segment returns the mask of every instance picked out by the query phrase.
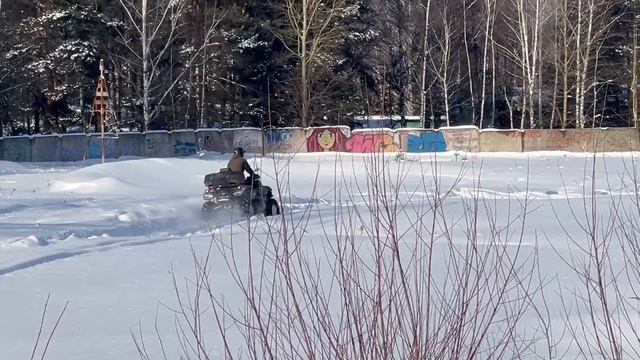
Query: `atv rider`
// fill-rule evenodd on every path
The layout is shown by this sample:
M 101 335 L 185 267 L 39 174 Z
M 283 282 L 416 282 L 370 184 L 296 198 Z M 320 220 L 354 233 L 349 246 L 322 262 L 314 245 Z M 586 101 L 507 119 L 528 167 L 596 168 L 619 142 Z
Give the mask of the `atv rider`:
M 241 172 L 243 175 L 245 171 L 250 175 L 246 180 L 246 184 L 248 185 L 253 183 L 253 179 L 258 177 L 253 170 L 244 156 L 244 149 L 241 147 L 236 147 L 233 152 L 233 156 L 228 163 L 228 170 L 232 172 Z

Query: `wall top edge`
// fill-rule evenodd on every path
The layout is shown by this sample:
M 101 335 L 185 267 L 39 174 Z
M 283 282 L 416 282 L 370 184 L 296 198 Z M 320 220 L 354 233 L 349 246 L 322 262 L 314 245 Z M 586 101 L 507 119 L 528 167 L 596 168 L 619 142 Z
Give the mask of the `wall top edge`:
M 351 130 L 348 126 L 340 125 L 330 126 L 308 127 L 307 128 L 297 127 L 265 128 L 265 132 L 276 130 L 302 130 L 307 131 L 311 129 L 337 128 L 349 130 L 353 133 L 380 132 L 431 132 L 461 130 L 476 130 L 480 132 L 516 132 L 539 131 L 558 131 L 562 132 L 573 131 L 640 131 L 640 129 L 633 127 L 602 127 L 578 129 L 577 128 L 559 129 L 503 129 L 489 128 L 481 129 L 472 125 L 468 125 L 445 127 L 441 127 L 437 129 L 407 128 L 399 128 L 395 129 L 385 128 L 357 129 Z M 143 133 L 139 132 L 131 132 L 105 133 L 105 137 L 115 137 L 122 135 L 168 134 L 175 133 L 237 131 L 242 130 L 261 131 L 261 128 L 249 127 L 242 128 L 226 128 L 222 129 L 216 128 L 199 128 L 195 130 L 186 129 L 182 129 L 170 131 L 164 130 L 151 130 Z M 51 134 L 40 134 L 28 135 L 8 136 L 0 137 L 0 140 L 21 139 L 48 138 L 54 137 L 101 136 L 101 133 L 75 133 L 61 134 L 53 133 Z

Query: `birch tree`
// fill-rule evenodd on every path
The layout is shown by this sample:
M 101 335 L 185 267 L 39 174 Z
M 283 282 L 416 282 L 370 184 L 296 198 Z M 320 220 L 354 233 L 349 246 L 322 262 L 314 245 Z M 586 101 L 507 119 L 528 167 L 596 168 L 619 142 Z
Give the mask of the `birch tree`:
M 441 31 L 434 30 L 434 38 L 435 43 L 432 51 L 429 52 L 430 65 L 437 79 L 437 83 L 441 90 L 444 104 L 444 118 L 446 126 L 451 126 L 451 99 L 454 90 L 452 86 L 455 80 L 452 65 L 452 58 L 454 38 L 454 31 L 452 21 L 450 17 L 447 4 L 443 3 L 442 7 L 438 10 L 441 18 Z
M 599 57 L 602 44 L 607 33 L 611 26 L 615 22 L 616 16 L 612 20 L 609 16 L 612 6 L 611 2 L 599 0 L 576 0 L 575 39 L 575 77 L 576 81 L 575 90 L 575 106 L 576 128 L 584 128 L 587 120 L 585 111 L 587 94 L 593 87 L 598 85 L 595 81 L 590 84 L 586 82 L 590 72 L 596 77 L 597 68 L 594 68 L 595 61 Z
M 556 12 L 559 24 L 557 30 L 559 33 L 557 38 L 558 40 L 557 49 L 560 54 L 556 59 L 556 67 L 557 71 L 562 77 L 562 103 L 561 128 L 565 129 L 569 123 L 568 114 L 569 109 L 570 87 L 569 78 L 575 56 L 571 47 L 572 40 L 574 33 L 570 23 L 570 0 L 560 0 L 560 4 Z
M 472 69 L 471 59 L 469 50 L 470 46 L 469 39 L 469 30 L 467 13 L 468 9 L 474 5 L 476 1 L 474 0 L 468 5 L 468 0 L 463 0 L 462 3 L 462 28 L 463 36 L 464 52 L 466 56 L 467 73 L 468 77 L 469 95 L 471 104 L 472 116 L 472 120 L 475 125 L 476 121 L 476 103 L 474 87 L 474 82 L 475 78 Z
M 507 54 L 516 61 L 520 69 L 521 82 L 522 86 L 522 109 L 520 125 L 520 129 L 525 129 L 525 120 L 529 121 L 529 128 L 536 128 L 536 121 L 534 96 L 538 77 L 540 55 L 539 51 L 542 27 L 545 21 L 543 18 L 544 9 L 542 0 L 511 0 L 516 14 L 512 15 L 507 15 L 509 27 L 514 35 L 512 46 L 507 47 L 503 47 Z
M 285 15 L 285 28 L 277 34 L 293 57 L 297 60 L 298 74 L 298 108 L 300 125 L 304 127 L 310 126 L 313 122 L 313 115 L 311 111 L 311 107 L 314 77 L 314 67 L 320 66 L 323 59 L 327 60 L 326 56 L 330 53 L 332 48 L 342 35 L 340 30 L 339 21 L 345 6 L 345 0 L 284 0 L 283 7 Z
M 483 0 L 484 16 L 485 21 L 484 24 L 484 31 L 483 35 L 484 39 L 482 65 L 480 105 L 479 123 L 479 127 L 482 128 L 484 124 L 484 118 L 487 94 L 487 85 L 488 63 L 489 62 L 488 53 L 493 44 L 493 33 L 495 25 L 496 13 L 496 0 Z M 495 103 L 495 75 L 492 76 L 494 83 L 492 94 L 494 105 Z M 495 68 L 495 59 L 492 63 L 492 67 Z M 492 111 L 493 114 L 496 111 Z
M 142 130 L 146 130 L 157 115 L 161 105 L 194 62 L 206 48 L 210 46 L 220 19 L 215 15 L 207 21 L 202 43 L 198 48 L 188 48 L 182 50 L 187 57 L 183 67 L 174 74 L 174 78 L 167 79 L 167 74 L 163 72 L 163 66 L 183 32 L 182 18 L 188 10 L 188 0 L 117 0 L 126 16 L 127 25 L 132 35 L 125 31 L 120 31 L 121 44 L 128 50 L 130 56 L 122 60 L 134 69 L 135 76 L 128 76 L 127 81 L 136 89 L 142 109 L 143 117 Z M 140 78 L 140 85 L 136 87 L 136 78 Z
M 423 37 L 422 59 L 421 82 L 420 114 L 421 122 L 421 127 L 424 128 L 426 127 L 426 106 L 428 86 L 427 84 L 428 54 L 429 23 L 430 17 L 431 4 L 431 0 L 427 0 L 426 5 L 421 3 L 421 6 L 424 10 L 424 18 Z

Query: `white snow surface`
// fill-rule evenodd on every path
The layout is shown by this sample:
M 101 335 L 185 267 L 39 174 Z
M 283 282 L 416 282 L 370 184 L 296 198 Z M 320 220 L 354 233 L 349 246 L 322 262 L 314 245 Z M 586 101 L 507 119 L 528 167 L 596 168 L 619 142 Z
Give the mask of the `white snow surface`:
M 226 166 L 227 156 L 209 153 L 181 159 L 131 159 L 98 163 L 21 164 L 0 161 L 0 359 L 24 359 L 30 356 L 35 342 L 45 300 L 51 294 L 44 331 L 50 328 L 67 300 L 68 307 L 47 351 L 47 359 L 81 360 L 139 359 L 131 334 L 141 330 L 154 354 L 160 358 L 154 328 L 156 320 L 170 359 L 177 357 L 174 316 L 167 308 L 177 304 L 171 273 L 179 280 L 193 276 L 192 246 L 197 254 L 205 254 L 213 233 L 239 244 L 245 241 L 248 223 L 258 224 L 258 237 L 266 224 L 282 221 L 280 217 L 241 219 L 219 217 L 213 221 L 204 221 L 200 214 L 203 175 Z M 508 222 L 507 207 L 528 198 L 533 202 L 523 237 L 526 245 L 538 244 L 541 268 L 547 277 L 568 284 L 576 280 L 560 257 L 570 248 L 565 231 L 579 233 L 578 225 L 572 223 L 567 204 L 582 205 L 585 200 L 594 198 L 605 209 L 615 195 L 627 196 L 635 185 L 627 182 L 629 168 L 638 165 L 638 153 L 597 154 L 595 171 L 592 175 L 593 155 L 557 152 L 540 152 L 527 154 L 408 154 L 403 162 L 388 156 L 383 163 L 391 174 L 404 174 L 407 193 L 398 195 L 426 199 L 435 188 L 416 188 L 423 178 L 431 178 L 437 165 L 441 188 L 451 187 L 452 192 L 445 207 L 453 220 L 465 213 L 460 200 L 481 196 Z M 312 208 L 305 232 L 307 245 L 322 249 L 330 241 L 323 233 L 324 222 L 338 206 L 354 206 L 365 199 L 336 197 L 336 177 L 341 177 L 347 187 L 366 186 L 365 171 L 373 155 L 315 153 L 249 159 L 251 163 L 261 170 L 264 184 L 275 186 L 276 169 L 287 176 L 289 190 L 282 197 L 284 214 L 294 221 L 301 218 L 304 210 Z M 212 261 L 218 291 L 228 301 L 243 302 L 223 260 L 214 256 Z M 212 358 L 220 358 L 222 344 L 215 339 L 215 328 L 212 323 L 210 346 Z M 489 225 L 480 223 L 478 237 L 485 237 Z M 240 251 L 238 255 L 241 267 L 247 255 Z M 553 316 L 561 316 L 550 299 Z M 412 219 L 406 219 L 399 226 L 406 226 Z M 595 178 L 595 191 L 591 191 L 591 182 Z

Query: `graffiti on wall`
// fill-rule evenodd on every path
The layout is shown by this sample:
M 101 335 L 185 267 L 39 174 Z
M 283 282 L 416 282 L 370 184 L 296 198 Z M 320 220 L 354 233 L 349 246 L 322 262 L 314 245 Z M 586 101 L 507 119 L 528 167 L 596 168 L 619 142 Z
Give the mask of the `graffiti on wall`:
M 191 142 L 187 142 L 176 139 L 175 141 L 174 148 L 174 155 L 179 156 L 185 156 L 192 155 L 196 153 L 196 144 Z
M 102 157 L 102 142 L 101 137 L 97 136 L 90 136 L 88 143 L 88 152 L 87 157 L 90 159 L 97 159 Z M 106 157 L 116 157 L 113 155 L 117 152 L 118 146 L 118 137 L 106 136 L 104 138 L 104 151 Z
M 155 141 L 147 137 L 145 139 L 145 151 L 147 152 L 151 152 L 155 150 Z
M 342 128 L 314 128 L 307 138 L 307 148 L 308 152 L 316 152 L 345 151 L 346 148 L 347 136 Z
M 394 132 L 388 131 L 369 132 L 365 131 L 356 131 L 348 137 L 344 128 L 340 128 L 325 127 L 312 129 L 307 138 L 307 152 L 341 152 L 364 153 L 387 152 L 398 152 L 402 151 L 413 152 L 443 152 L 447 150 L 447 143 L 442 133 L 433 131 L 421 133 L 417 132 L 409 134 L 398 134 Z M 279 139 L 272 139 L 267 141 L 278 140 Z M 399 143 L 402 138 L 403 144 Z
M 214 145 L 213 136 L 209 134 L 207 134 L 203 137 L 199 137 L 197 140 L 197 150 L 200 151 L 212 151 Z
M 265 139 L 268 145 L 273 146 L 279 146 L 283 144 L 290 144 L 293 140 L 293 132 L 286 130 L 270 130 L 265 133 Z
M 250 130 L 237 130 L 233 131 L 233 147 L 242 147 L 245 151 L 250 152 L 262 152 L 262 132 L 259 130 L 252 129 Z
M 447 148 L 450 150 L 477 151 L 479 140 L 479 135 L 477 130 L 463 129 L 448 129 L 445 133 Z
M 280 152 L 292 152 L 296 153 L 302 151 L 306 151 L 306 139 L 304 130 L 300 128 L 288 128 L 286 129 L 270 129 L 265 132 L 265 143 L 269 151 Z
M 385 133 L 355 133 L 347 140 L 346 147 L 347 151 L 357 153 L 391 152 L 397 152 L 401 150 L 400 146 L 395 141 L 393 135 Z
M 549 149 L 565 149 L 573 145 L 578 149 L 582 151 L 586 151 L 590 149 L 592 133 L 590 132 L 573 132 L 569 133 L 562 131 L 551 131 L 547 137 L 545 146 Z
M 426 132 L 419 135 L 411 134 L 407 134 L 407 140 L 406 151 L 411 153 L 432 152 L 443 152 L 447 150 L 447 145 L 444 137 L 442 133 L 438 132 Z

